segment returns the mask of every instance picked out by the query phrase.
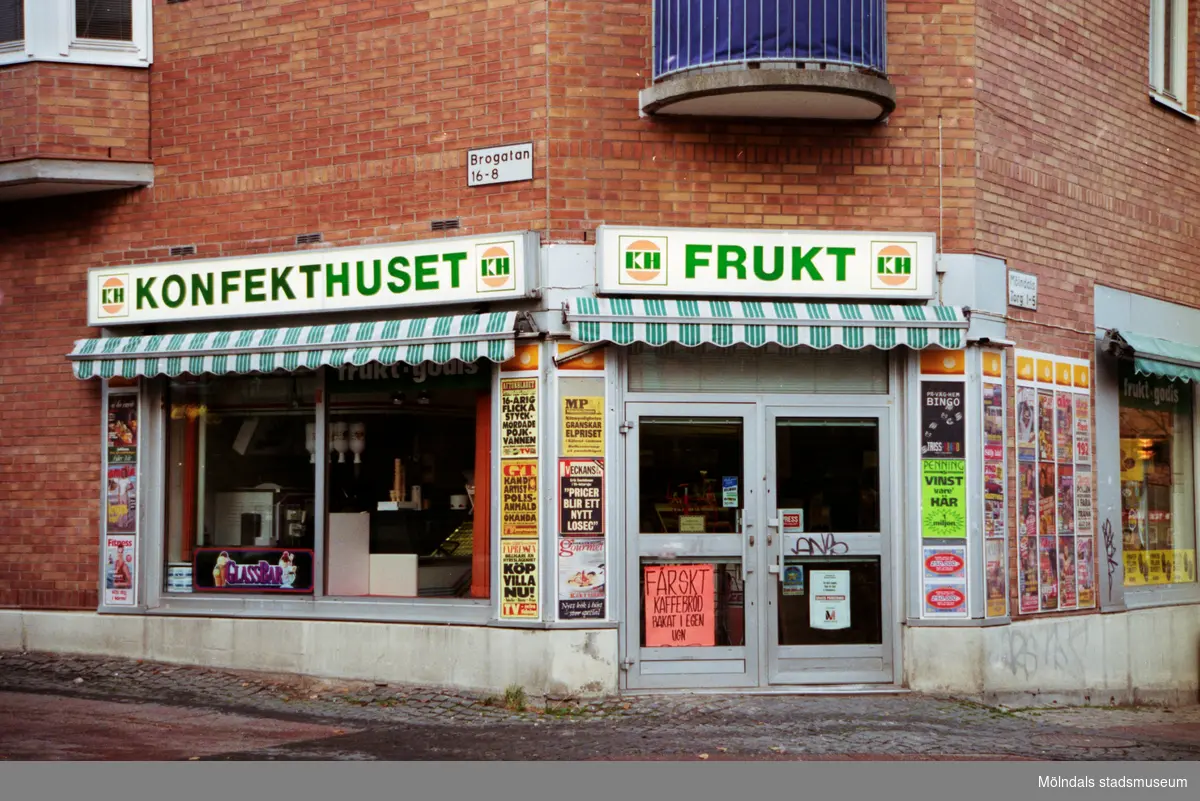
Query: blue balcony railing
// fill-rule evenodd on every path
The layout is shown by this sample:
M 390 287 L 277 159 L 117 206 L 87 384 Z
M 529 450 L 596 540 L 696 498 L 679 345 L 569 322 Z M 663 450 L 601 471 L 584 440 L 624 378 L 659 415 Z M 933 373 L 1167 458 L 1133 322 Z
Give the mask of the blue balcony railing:
M 842 65 L 884 74 L 886 57 L 885 0 L 654 0 L 654 75 L 656 80 L 684 70 L 751 62 L 817 62 Z

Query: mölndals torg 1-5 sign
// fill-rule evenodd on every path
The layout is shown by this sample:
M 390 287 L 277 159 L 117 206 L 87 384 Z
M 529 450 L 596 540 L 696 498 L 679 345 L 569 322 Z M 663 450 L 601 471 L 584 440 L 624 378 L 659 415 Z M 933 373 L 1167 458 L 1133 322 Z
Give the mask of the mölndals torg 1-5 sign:
M 114 325 L 191 320 L 466 303 L 528 297 L 532 290 L 529 272 L 537 262 L 538 235 L 532 232 L 355 247 L 93 269 L 89 274 L 88 324 Z
M 925 233 L 839 232 L 618 227 L 602 226 L 597 231 L 600 294 L 732 297 L 806 296 L 815 300 L 846 298 L 901 300 L 926 300 L 933 297 L 935 236 Z

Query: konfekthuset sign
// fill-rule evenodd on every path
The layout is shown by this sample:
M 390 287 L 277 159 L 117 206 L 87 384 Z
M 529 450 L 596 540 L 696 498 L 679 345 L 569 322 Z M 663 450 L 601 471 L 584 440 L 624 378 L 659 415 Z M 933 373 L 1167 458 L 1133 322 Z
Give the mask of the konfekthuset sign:
M 535 291 L 531 273 L 536 266 L 538 234 L 531 232 L 474 237 L 464 237 L 356 247 L 94 269 L 89 272 L 88 296 L 89 324 L 107 326 L 174 321 L 485 302 L 528 297 Z

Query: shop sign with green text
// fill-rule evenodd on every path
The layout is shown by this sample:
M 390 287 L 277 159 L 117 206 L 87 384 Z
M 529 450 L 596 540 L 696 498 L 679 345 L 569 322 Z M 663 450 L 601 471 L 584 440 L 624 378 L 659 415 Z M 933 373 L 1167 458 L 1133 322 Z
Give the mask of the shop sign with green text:
M 921 300 L 934 297 L 934 234 L 905 232 L 858 232 L 617 227 L 601 226 L 597 231 L 599 293 L 617 295 L 684 295 L 764 297 L 796 297 L 839 299 Z
M 332 249 L 94 269 L 89 272 L 88 324 L 107 326 L 159 322 L 473 303 L 528 297 L 533 290 L 530 272 L 537 263 L 538 234 L 529 232 Z

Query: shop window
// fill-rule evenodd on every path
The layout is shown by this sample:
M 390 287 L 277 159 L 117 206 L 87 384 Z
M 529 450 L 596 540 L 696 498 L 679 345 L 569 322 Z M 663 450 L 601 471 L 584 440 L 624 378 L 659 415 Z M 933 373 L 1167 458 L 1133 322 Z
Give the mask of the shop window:
M 491 363 L 443 364 L 346 367 L 328 372 L 330 447 L 328 475 L 329 540 L 327 546 L 328 596 L 490 598 L 489 492 L 491 421 Z
M 0 65 L 31 61 L 48 61 L 148 68 L 152 58 L 152 34 L 153 12 L 151 0 L 0 0 Z
M 1188 34 L 1188 0 L 1151 0 L 1150 9 L 1150 84 L 1152 92 L 1160 99 L 1182 110 L 1186 110 L 1187 96 Z
M 24 38 L 24 0 L 0 0 L 0 44 L 11 42 L 21 42 Z
M 743 428 L 741 419 L 665 418 L 644 418 L 641 422 L 639 469 L 641 533 L 739 533 L 741 526 L 743 474 Z
M 167 396 L 166 587 L 167 592 L 251 592 L 312 593 L 314 584 L 315 463 L 310 456 L 315 420 L 316 376 L 311 375 L 181 379 L 170 383 Z
M 1193 389 L 1191 383 L 1135 374 L 1131 369 L 1123 369 L 1119 377 L 1122 528 L 1125 586 L 1136 586 L 1191 583 L 1196 581 L 1195 482 L 1193 424 Z
M 75 0 L 75 26 L 77 38 L 122 41 L 132 41 L 132 31 L 133 0 Z

